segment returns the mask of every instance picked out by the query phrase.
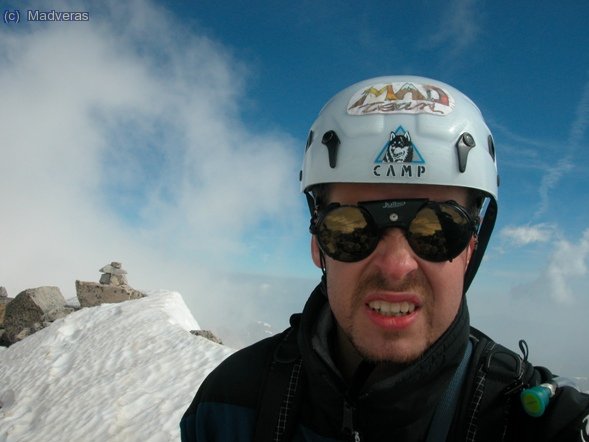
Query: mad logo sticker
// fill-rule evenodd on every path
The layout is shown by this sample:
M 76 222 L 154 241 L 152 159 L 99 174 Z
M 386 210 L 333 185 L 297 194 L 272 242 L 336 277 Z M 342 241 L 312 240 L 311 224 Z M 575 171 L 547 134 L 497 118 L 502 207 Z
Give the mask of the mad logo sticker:
M 375 163 L 409 163 L 426 164 L 416 146 L 412 143 L 410 133 L 401 126 L 399 126 L 396 130 L 391 132 L 388 140 L 379 153 L 375 160 Z
M 454 100 L 448 92 L 438 86 L 409 82 L 400 82 L 396 83 L 379 83 L 360 90 L 353 95 L 348 104 L 347 112 L 351 115 L 410 113 L 414 114 L 425 113 L 440 115 L 450 114 L 454 107 Z

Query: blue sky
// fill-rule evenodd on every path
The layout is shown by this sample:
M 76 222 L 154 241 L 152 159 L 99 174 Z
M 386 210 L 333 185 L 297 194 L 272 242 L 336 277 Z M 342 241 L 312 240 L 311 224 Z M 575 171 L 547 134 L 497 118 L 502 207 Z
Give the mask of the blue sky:
M 0 126 L 2 133 L 0 172 L 3 227 L 0 233 L 0 283 L 13 295 L 35 285 L 58 285 L 67 297 L 74 296 L 74 279 L 98 280 L 98 269 L 111 260 L 121 260 L 129 272 L 130 283 L 139 288 L 180 290 L 200 324 L 231 335 L 232 324 L 251 328 L 259 319 L 281 329 L 290 311 L 300 308 L 319 274 L 309 260 L 306 206 L 298 190 L 298 175 L 307 131 L 322 105 L 339 90 L 362 79 L 389 74 L 413 74 L 436 78 L 459 88 L 479 105 L 495 137 L 501 181 L 499 219 L 485 259 L 469 294 L 472 322 L 513 349 L 520 338 L 528 339 L 534 361 L 579 376 L 589 376 L 589 354 L 580 350 L 571 337 L 589 335 L 589 273 L 588 268 L 589 102 L 588 3 L 569 0 L 558 3 L 455 0 L 447 2 L 321 2 L 207 1 L 161 2 L 131 1 L 121 5 L 116 2 L 1 2 L 2 9 L 89 10 L 90 20 L 82 23 L 0 23 Z

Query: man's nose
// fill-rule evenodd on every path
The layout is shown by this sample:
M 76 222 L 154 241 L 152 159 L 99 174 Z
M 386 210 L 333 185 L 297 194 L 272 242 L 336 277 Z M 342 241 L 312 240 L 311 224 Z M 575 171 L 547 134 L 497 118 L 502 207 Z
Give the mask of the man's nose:
M 418 263 L 417 258 L 406 238 L 403 232 L 400 228 L 390 228 L 385 231 L 374 253 L 373 260 L 375 264 L 386 274 L 395 279 L 403 279 L 410 273 L 418 268 Z

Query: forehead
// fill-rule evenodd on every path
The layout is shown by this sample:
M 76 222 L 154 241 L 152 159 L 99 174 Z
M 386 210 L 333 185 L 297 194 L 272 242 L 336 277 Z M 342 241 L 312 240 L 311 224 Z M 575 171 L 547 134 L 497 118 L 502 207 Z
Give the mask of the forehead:
M 402 199 L 425 198 L 434 201 L 444 201 L 453 200 L 462 205 L 468 204 L 468 190 L 465 188 L 449 186 L 423 185 L 397 184 L 374 184 L 334 183 L 329 185 L 328 198 L 330 202 L 336 202 L 348 204 L 354 204 L 361 201 L 367 201 L 389 199 Z

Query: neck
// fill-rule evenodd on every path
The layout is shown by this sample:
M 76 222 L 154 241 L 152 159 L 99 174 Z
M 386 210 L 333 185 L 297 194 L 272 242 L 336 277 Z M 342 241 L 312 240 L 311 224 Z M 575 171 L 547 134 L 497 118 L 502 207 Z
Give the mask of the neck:
M 405 368 L 407 364 L 395 364 L 390 362 L 384 361 L 375 362 L 366 360 L 361 355 L 339 325 L 336 325 L 336 332 L 334 358 L 341 374 L 349 384 L 357 373 L 361 363 L 364 362 L 370 363 L 373 369 L 368 381 L 371 382 L 376 380 L 383 376 L 388 376 L 396 374 Z
M 345 380 L 349 382 L 363 359 L 362 357 L 345 334 L 339 325 L 337 325 L 336 330 L 335 348 L 334 357 L 336 364 Z

